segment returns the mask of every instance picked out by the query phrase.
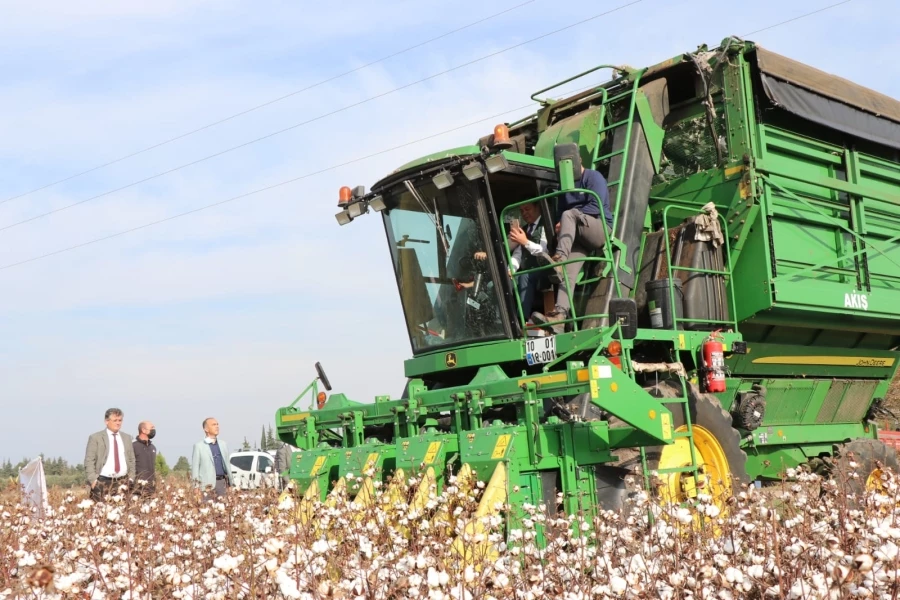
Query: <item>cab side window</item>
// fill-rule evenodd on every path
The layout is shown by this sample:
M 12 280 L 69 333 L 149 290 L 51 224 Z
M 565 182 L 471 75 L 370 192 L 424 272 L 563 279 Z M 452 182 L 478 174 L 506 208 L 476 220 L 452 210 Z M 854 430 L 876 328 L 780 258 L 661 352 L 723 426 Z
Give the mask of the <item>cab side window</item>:
M 257 471 L 263 473 L 266 471 L 266 468 L 272 466 L 273 461 L 270 457 L 260 456 L 258 460 L 257 467 Z

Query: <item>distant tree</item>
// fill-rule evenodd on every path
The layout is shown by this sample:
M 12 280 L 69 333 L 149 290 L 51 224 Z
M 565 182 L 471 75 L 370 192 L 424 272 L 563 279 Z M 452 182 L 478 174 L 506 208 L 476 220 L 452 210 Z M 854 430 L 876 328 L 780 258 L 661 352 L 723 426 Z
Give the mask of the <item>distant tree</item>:
M 265 428 L 264 424 L 262 427 L 260 443 L 258 449 L 261 450 L 265 450 L 266 448 L 266 439 L 267 441 Z
M 274 432 L 271 426 L 268 429 L 266 442 L 266 446 L 263 450 L 273 450 L 277 449 L 278 444 L 276 439 L 274 435 Z
M 188 472 L 190 469 L 190 465 L 187 458 L 184 456 L 180 456 L 172 469 L 175 472 Z
M 169 474 L 169 468 L 165 459 L 162 453 L 158 453 L 155 460 L 155 468 L 156 472 L 159 476 L 164 477 Z
M 247 451 L 251 450 L 251 447 L 245 435 L 243 444 L 241 448 L 242 451 Z

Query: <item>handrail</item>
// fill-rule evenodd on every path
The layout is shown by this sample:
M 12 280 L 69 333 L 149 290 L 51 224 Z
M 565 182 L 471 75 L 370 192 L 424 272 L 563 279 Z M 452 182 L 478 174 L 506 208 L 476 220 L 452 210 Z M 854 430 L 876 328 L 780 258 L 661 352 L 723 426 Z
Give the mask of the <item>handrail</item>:
M 624 152 L 619 174 L 616 182 L 615 198 L 613 206 L 618 208 L 621 204 L 623 185 L 628 161 L 627 159 L 631 141 L 637 100 L 637 90 L 638 92 L 641 77 L 644 71 L 643 70 L 636 73 L 632 86 L 627 119 L 628 126 L 623 147 Z M 618 220 L 618 209 L 613 212 L 613 232 Z M 591 166 L 596 169 L 596 162 Z
M 737 332 L 736 303 L 733 284 L 733 268 L 728 229 L 726 219 L 720 214 L 716 214 L 721 224 L 723 235 L 723 248 L 726 259 L 727 271 L 721 271 L 672 265 L 669 235 L 664 235 L 666 255 L 666 261 L 669 277 L 669 300 L 673 326 L 676 331 L 679 323 L 711 323 L 725 325 L 729 325 Z M 729 298 L 729 309 L 731 320 L 678 318 L 675 305 L 674 280 L 676 270 L 723 276 L 726 281 L 726 293 Z M 675 209 L 693 212 L 697 212 L 697 207 L 685 204 L 673 203 L 666 206 L 663 212 L 663 230 L 668 232 L 668 225 L 669 211 Z
M 515 274 L 510 274 L 512 280 L 524 274 L 552 269 L 557 266 L 578 262 L 602 262 L 607 264 L 612 272 L 616 293 L 620 292 L 616 269 L 614 268 L 611 248 L 612 244 L 612 232 L 607 228 L 604 246 L 605 257 L 590 256 L 558 262 L 523 270 L 517 270 Z M 501 211 L 499 220 L 502 226 L 505 217 L 509 211 L 522 205 L 542 201 L 546 199 L 553 198 L 569 193 L 586 193 L 592 195 L 601 209 L 601 221 L 606 229 L 606 224 L 602 214 L 602 203 L 595 191 L 579 188 L 575 188 L 571 190 L 559 190 L 510 204 Z M 561 324 L 573 323 L 576 332 L 578 328 L 577 321 L 591 317 L 598 318 L 608 316 L 607 314 L 591 314 L 577 317 L 573 295 L 574 286 L 569 282 L 568 273 L 563 268 L 563 278 L 566 291 L 569 295 L 571 318 L 557 322 Z M 520 294 L 516 284 L 514 290 L 521 327 L 525 331 L 527 320 L 523 312 Z M 508 235 L 503 235 L 503 242 L 507 265 L 511 264 L 511 254 Z
M 548 104 L 547 100 L 538 99 L 536 96 L 543 93 L 556 88 L 570 82 L 589 74 L 605 68 L 615 69 L 621 71 L 622 67 L 614 65 L 602 64 L 583 72 L 535 92 L 530 96 L 531 100 L 538 102 L 545 105 Z M 610 80 L 615 82 L 615 79 Z

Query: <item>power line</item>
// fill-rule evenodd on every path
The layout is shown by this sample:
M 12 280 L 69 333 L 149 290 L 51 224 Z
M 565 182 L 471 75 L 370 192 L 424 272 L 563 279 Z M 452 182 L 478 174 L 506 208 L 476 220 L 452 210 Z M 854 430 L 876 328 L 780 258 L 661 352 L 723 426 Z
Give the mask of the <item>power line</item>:
M 67 205 L 62 206 L 8 225 L 0 227 L 0 232 L 46 217 L 141 184 L 223 155 L 298 128 L 406 89 L 466 67 L 470 66 L 512 50 L 581 25 L 639 3 L 644 0 L 634 0 L 620 6 L 516 44 L 436 73 L 346 106 L 328 112 L 243 143 L 130 183 Z
M 843 1 L 827 6 L 805 14 L 780 22 L 752 32 L 743 35 L 742 37 L 748 37 L 780 26 L 786 24 L 811 16 L 850 2 L 851 0 L 843 0 Z
M 372 61 L 355 68 L 327 78 L 305 87 L 244 110 L 163 141 L 91 168 L 0 201 L 0 205 L 32 194 L 118 163 L 230 121 L 276 103 L 308 91 L 401 55 L 490 20 L 516 10 L 534 2 L 535 0 L 526 1 L 444 33 L 440 35 Z
M 503 116 L 533 107 L 533 103 L 505 111 L 414 140 L 360 157 L 327 167 L 290 179 L 228 198 L 135 227 L 44 254 L 0 267 L 0 270 L 4 270 L 81 248 L 118 237 L 216 207 L 244 198 L 271 190 L 340 168 L 372 158 L 481 123 L 487 121 L 493 120 Z
M 508 110 L 414 140 L 341 163 L 337 164 L 287 180 L 180 213 L 126 230 L 61 249 L 42 255 L 2 266 L 0 270 L 4 270 L 77 249 L 124 235 L 229 203 L 244 198 L 287 185 L 305 179 L 400 149 L 431 139 L 532 107 L 533 103 Z M 564 95 L 580 92 L 597 86 L 587 86 L 563 93 Z
M 525 106 L 510 110 L 424 137 L 361 157 L 325 168 L 288 180 L 223 200 L 193 209 L 122 231 L 27 259 L 5 265 L 0 267 L 1 271 L 81 248 L 128 234 L 232 202 L 236 200 L 257 194 L 342 167 L 352 164 L 452 132 L 517 111 L 532 107 L 530 104 Z M 813 15 L 846 3 L 851 0 L 844 1 L 759 30 L 756 33 Z

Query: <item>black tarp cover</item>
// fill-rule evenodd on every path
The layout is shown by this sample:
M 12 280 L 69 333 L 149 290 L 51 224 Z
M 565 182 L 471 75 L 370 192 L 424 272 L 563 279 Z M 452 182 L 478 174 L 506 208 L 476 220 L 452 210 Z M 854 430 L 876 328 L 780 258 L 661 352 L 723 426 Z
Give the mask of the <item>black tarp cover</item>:
M 757 61 L 766 95 L 777 105 L 792 113 L 809 120 L 873 142 L 900 149 L 900 102 L 894 99 L 849 81 L 763 49 L 756 46 Z

